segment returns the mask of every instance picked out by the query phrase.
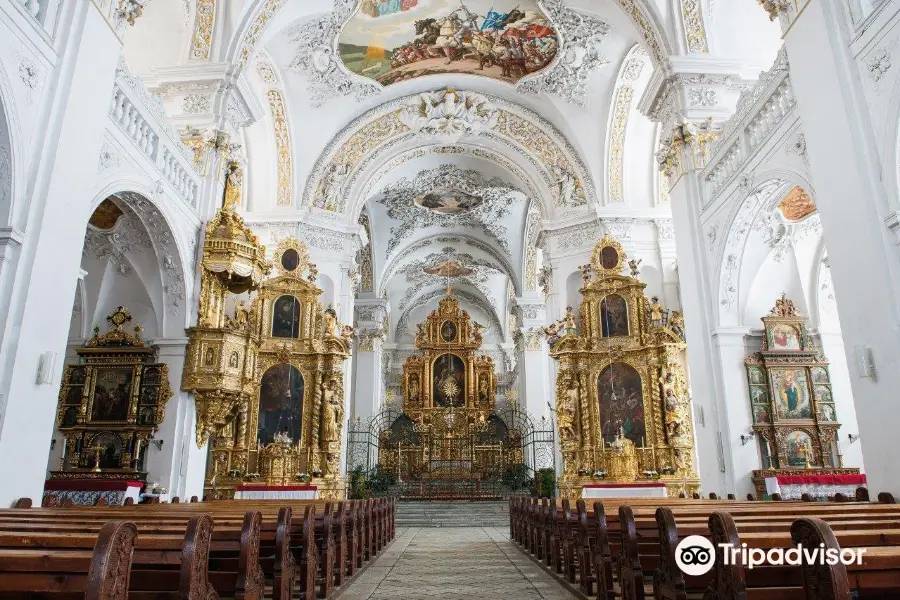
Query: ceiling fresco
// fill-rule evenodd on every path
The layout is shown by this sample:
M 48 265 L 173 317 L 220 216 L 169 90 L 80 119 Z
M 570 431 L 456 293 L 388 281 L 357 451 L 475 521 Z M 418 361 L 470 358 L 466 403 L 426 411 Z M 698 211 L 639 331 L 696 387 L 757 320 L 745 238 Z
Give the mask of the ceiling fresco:
M 799 186 L 796 186 L 790 190 L 782 201 L 777 205 L 786 220 L 792 222 L 797 222 L 802 220 L 814 213 L 817 209 L 814 202 L 809 194 Z
M 557 52 L 559 41 L 551 22 L 534 0 L 465 0 L 361 0 L 359 9 L 344 26 L 338 39 L 338 55 L 349 71 L 375 81 L 384 86 L 429 75 L 456 73 L 479 75 L 514 84 L 527 75 L 543 70 L 552 62 Z

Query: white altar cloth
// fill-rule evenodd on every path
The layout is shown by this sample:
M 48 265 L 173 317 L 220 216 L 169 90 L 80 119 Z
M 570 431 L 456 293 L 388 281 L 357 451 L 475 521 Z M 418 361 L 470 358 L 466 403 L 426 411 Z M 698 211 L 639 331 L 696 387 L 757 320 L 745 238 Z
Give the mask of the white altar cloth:
M 609 483 L 587 484 L 583 487 L 582 494 L 582 498 L 632 498 L 647 497 L 664 498 L 668 496 L 666 485 L 660 482 L 649 482 L 645 483 Z
M 319 497 L 317 487 L 313 485 L 298 485 L 280 486 L 252 485 L 245 484 L 237 486 L 234 498 L 238 500 L 254 499 L 252 500 L 279 499 L 295 500 L 316 499 Z

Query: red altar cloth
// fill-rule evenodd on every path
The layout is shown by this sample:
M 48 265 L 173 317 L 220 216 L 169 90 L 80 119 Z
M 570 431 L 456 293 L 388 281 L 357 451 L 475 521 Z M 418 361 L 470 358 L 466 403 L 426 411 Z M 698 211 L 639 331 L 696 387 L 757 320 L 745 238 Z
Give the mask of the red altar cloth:
M 866 485 L 866 476 L 863 474 L 838 474 L 836 475 L 778 475 L 775 478 L 779 485 L 797 485 L 806 484 L 829 485 Z

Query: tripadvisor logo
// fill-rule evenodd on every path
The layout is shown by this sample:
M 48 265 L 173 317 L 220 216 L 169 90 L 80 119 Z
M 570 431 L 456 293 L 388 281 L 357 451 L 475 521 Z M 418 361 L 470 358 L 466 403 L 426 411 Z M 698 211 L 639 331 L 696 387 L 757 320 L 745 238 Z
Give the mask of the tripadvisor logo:
M 724 566 L 741 565 L 750 569 L 762 565 L 780 566 L 785 565 L 797 566 L 807 564 L 829 565 L 833 566 L 839 563 L 846 565 L 860 565 L 867 548 L 825 548 L 824 543 L 816 547 L 805 547 L 799 544 L 793 547 L 764 549 L 748 547 L 745 543 L 737 547 L 727 543 L 718 544 Z M 716 557 L 715 547 L 706 537 L 692 535 L 683 539 L 676 548 L 675 557 L 677 566 L 686 574 L 692 576 L 704 575 L 711 570 L 714 565 Z
M 683 539 L 676 548 L 675 557 L 677 566 L 686 574 L 690 576 L 699 576 L 705 574 L 711 570 L 715 561 L 715 549 L 713 545 L 707 538 L 695 535 L 691 535 Z

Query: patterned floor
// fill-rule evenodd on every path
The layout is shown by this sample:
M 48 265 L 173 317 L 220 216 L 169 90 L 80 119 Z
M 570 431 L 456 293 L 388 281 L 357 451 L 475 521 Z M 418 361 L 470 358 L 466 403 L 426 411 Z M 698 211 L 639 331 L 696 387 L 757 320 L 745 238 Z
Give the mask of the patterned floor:
M 338 600 L 388 599 L 469 599 L 562 600 L 574 597 L 520 551 L 508 539 L 508 532 L 499 528 L 398 528 L 396 541 L 339 596 Z

